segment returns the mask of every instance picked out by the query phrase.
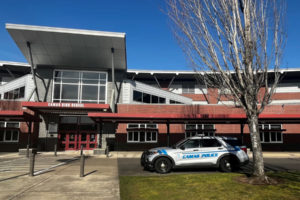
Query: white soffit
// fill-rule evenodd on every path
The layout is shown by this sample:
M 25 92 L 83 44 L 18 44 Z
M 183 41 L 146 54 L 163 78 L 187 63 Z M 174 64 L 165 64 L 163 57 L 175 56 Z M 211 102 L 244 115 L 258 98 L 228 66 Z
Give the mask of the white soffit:
M 110 69 L 112 63 L 111 48 L 114 48 L 114 61 L 115 69 L 127 69 L 126 56 L 126 41 L 125 33 L 107 32 L 87 30 L 73 29 L 50 27 L 13 24 L 6 24 L 6 28 L 9 33 L 29 63 L 30 63 L 29 51 L 26 43 L 30 41 L 32 51 L 34 64 L 39 65 L 67 66 L 74 67 L 81 67 L 103 69 Z

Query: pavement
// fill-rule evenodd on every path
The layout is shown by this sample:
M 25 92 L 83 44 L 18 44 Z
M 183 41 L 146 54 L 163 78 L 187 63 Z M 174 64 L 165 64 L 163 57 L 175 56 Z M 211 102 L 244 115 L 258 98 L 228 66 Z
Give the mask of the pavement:
M 68 152 L 59 152 L 57 157 L 53 156 L 53 152 L 44 152 L 36 155 L 35 170 L 35 177 L 28 177 L 29 159 L 16 153 L 0 153 L 0 199 L 17 199 L 32 200 L 53 199 L 58 198 L 63 200 L 66 199 L 97 199 L 120 200 L 119 187 L 119 176 L 163 176 L 154 172 L 145 171 L 140 165 L 140 157 L 142 152 L 111 152 L 108 158 L 104 155 L 92 156 L 92 151 L 83 151 L 87 156 L 85 164 L 85 177 L 79 177 L 79 159 L 80 151 L 72 151 Z M 265 167 L 267 171 L 300 171 L 300 152 L 264 152 Z M 198 168 L 190 169 L 177 169 L 166 175 L 192 173 L 218 173 L 217 169 Z M 252 163 L 244 168 L 239 172 L 244 173 L 252 169 Z M 251 152 L 249 152 L 250 157 L 251 159 Z
M 56 157 L 48 155 L 38 155 L 36 159 L 37 161 L 37 167 L 41 167 L 35 171 L 37 172 L 43 167 L 45 172 L 37 174 L 33 177 L 28 176 L 28 158 L 22 158 L 7 160 L 3 162 L 0 161 L 0 165 L 3 169 L 9 162 L 11 171 L 4 171 L 0 172 L 0 199 L 10 200 L 11 199 L 33 200 L 54 199 L 61 199 L 59 200 L 70 199 L 77 200 L 81 199 L 120 200 L 119 189 L 119 181 L 117 159 L 102 158 L 96 157 L 87 157 L 85 164 L 85 173 L 84 177 L 79 177 L 79 164 L 78 155 L 74 156 L 67 155 L 59 155 Z M 38 164 L 39 160 L 45 163 L 43 166 Z M 66 163 L 58 166 L 57 163 Z M 12 170 L 16 167 L 19 170 Z

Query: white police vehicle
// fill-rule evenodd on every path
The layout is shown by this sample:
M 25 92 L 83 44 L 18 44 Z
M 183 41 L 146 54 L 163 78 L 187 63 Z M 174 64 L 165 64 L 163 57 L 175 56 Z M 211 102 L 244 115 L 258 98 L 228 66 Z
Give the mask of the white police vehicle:
M 154 148 L 143 152 L 141 159 L 141 164 L 145 169 L 154 170 L 159 173 L 166 173 L 170 172 L 174 168 L 187 167 L 198 166 L 208 167 L 210 166 L 220 168 L 221 171 L 226 172 L 230 172 L 249 162 L 249 158 L 246 152 L 247 150 L 245 146 L 241 147 L 237 138 L 231 137 L 221 137 L 199 136 L 195 136 L 193 137 L 187 138 L 179 142 L 172 147 L 164 147 Z

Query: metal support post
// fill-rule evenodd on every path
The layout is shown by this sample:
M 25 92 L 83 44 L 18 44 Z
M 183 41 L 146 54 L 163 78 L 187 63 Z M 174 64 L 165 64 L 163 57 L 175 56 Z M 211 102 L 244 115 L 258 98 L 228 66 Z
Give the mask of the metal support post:
M 169 148 L 170 144 L 170 124 L 168 121 L 166 125 L 167 125 L 167 145 Z
M 107 157 L 109 157 L 109 145 L 107 145 L 105 150 L 106 156 Z
M 54 156 L 57 156 L 57 144 L 55 144 L 54 147 Z
M 37 98 L 38 103 L 40 101 L 38 91 L 36 78 L 35 74 L 35 70 L 33 61 L 31 48 L 31 44 L 28 40 L 27 43 L 27 45 L 29 53 L 30 58 L 31 72 L 31 73 L 33 77 L 35 89 L 36 94 Z
M 86 155 L 82 154 L 80 160 L 80 177 L 84 177 L 84 170 L 85 160 L 85 156 Z
M 35 157 L 35 153 L 31 153 L 30 156 L 30 161 L 29 172 L 29 176 L 34 176 L 34 171 Z
M 81 145 L 80 155 L 82 156 L 83 154 L 83 145 Z
M 113 83 L 112 92 L 112 96 L 113 94 L 112 99 L 113 97 L 112 102 L 112 108 L 111 108 L 113 113 L 114 113 L 116 108 L 115 107 L 115 93 L 116 89 L 115 84 L 115 73 L 114 58 L 114 48 L 111 48 L 112 64 L 112 85 Z
M 27 147 L 26 153 L 26 157 L 29 158 L 30 143 L 31 132 L 32 122 L 29 122 L 27 123 L 28 129 L 27 144 L 26 149 Z

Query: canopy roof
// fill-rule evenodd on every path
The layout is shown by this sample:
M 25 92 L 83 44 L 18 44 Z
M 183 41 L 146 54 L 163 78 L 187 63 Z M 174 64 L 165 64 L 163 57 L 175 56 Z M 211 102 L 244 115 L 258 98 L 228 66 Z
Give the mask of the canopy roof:
M 93 104 L 73 103 L 58 103 L 38 102 L 22 102 L 21 105 L 31 110 L 36 111 L 40 113 L 49 114 L 86 114 L 86 116 L 88 112 L 93 112 L 106 111 L 110 110 L 110 108 L 109 104 Z
M 25 121 L 27 122 L 32 121 L 41 122 L 41 119 L 31 114 L 24 111 L 6 110 L 0 110 L 0 121 L 16 121 L 20 122 L 21 121 Z
M 114 61 L 115 69 L 127 69 L 126 58 L 126 48 L 125 33 L 109 32 L 76 29 L 58 28 L 42 26 L 36 26 L 13 24 L 6 24 L 6 28 L 13 39 L 29 63 L 30 63 L 30 59 L 27 42 L 31 42 L 31 46 L 34 64 L 39 65 L 45 65 L 79 67 L 85 67 L 91 69 L 107 69 L 111 68 L 112 57 L 111 52 L 111 48 L 114 48 Z
M 150 114 L 152 113 L 146 114 L 141 114 L 119 113 L 93 113 L 91 112 L 87 115 L 96 121 L 108 122 L 127 123 L 142 123 L 140 122 L 149 123 L 170 123 L 177 124 L 196 123 L 219 124 L 237 124 L 246 123 L 247 121 L 246 115 L 242 114 L 215 114 L 217 115 L 209 114 Z M 288 123 L 295 124 L 300 123 L 300 115 L 294 114 L 261 114 L 259 117 L 259 123 Z

